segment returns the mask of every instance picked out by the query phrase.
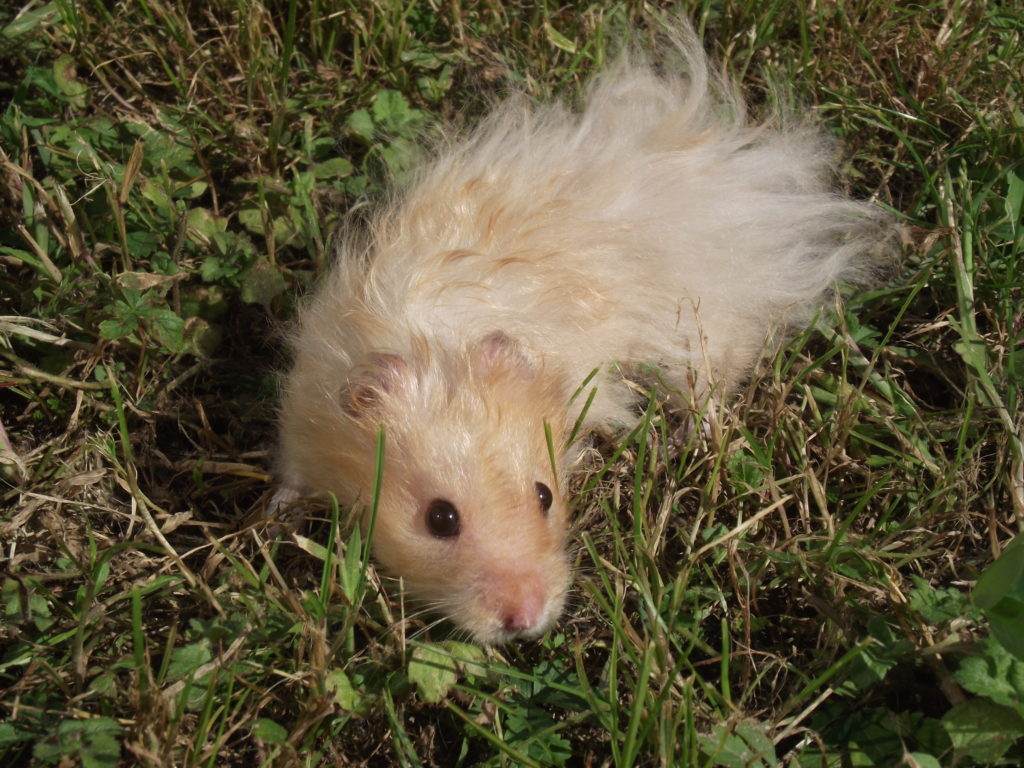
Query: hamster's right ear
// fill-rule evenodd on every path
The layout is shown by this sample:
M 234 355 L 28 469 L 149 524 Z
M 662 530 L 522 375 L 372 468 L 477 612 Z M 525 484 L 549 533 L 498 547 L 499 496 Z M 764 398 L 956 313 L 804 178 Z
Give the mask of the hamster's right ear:
M 408 372 L 408 366 L 401 356 L 389 353 L 377 353 L 370 356 L 366 363 L 354 370 L 352 375 L 340 392 L 340 399 L 342 408 L 346 414 L 355 419 L 361 419 L 377 413 L 384 395 L 395 391 L 400 387 Z
M 524 378 L 531 379 L 535 377 L 537 372 L 537 365 L 527 350 L 515 339 L 502 331 L 493 331 L 478 341 L 473 351 L 477 363 L 484 370 L 492 374 L 499 371 L 513 372 Z

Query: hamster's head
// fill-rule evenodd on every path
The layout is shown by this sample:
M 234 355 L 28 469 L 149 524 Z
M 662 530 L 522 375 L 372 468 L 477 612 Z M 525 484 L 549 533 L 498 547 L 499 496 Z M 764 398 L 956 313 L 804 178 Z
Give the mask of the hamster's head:
M 333 490 L 343 499 L 356 495 L 367 508 L 373 496 L 376 435 L 383 428 L 384 448 L 382 484 L 373 534 L 374 556 L 389 574 L 402 580 L 406 592 L 432 612 L 441 613 L 484 645 L 541 635 L 560 617 L 571 578 L 566 548 L 568 513 L 560 490 L 566 420 L 566 385 L 550 364 L 533 358 L 504 333 L 491 333 L 463 350 L 440 350 L 420 342 L 407 354 L 374 353 L 339 386 L 329 413 L 320 418 L 336 422 L 326 433 L 333 442 L 313 458 L 317 470 L 306 475 L 319 490 Z

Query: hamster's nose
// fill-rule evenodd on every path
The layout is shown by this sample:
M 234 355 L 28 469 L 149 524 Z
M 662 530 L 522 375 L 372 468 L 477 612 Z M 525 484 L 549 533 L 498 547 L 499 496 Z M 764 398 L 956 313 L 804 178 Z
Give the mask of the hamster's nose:
M 543 599 L 533 599 L 537 596 L 531 596 L 531 599 L 522 602 L 511 608 L 507 606 L 501 618 L 503 629 L 508 632 L 517 634 L 531 630 L 537 623 L 543 610 Z
M 489 580 L 491 609 L 504 631 L 514 634 L 523 633 L 535 629 L 544 616 L 547 599 L 548 586 L 543 576 L 536 574 L 520 574 L 505 573 L 493 576 Z

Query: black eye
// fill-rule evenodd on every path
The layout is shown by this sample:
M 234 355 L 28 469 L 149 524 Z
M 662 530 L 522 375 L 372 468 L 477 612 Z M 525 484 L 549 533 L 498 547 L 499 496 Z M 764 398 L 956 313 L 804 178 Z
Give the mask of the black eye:
M 540 482 L 536 482 L 535 487 L 538 499 L 540 503 L 542 512 L 546 514 L 552 505 L 553 497 L 551 490 L 548 486 Z
M 427 506 L 426 517 L 427 526 L 432 535 L 439 538 L 450 538 L 458 536 L 460 532 L 459 514 L 454 504 L 442 499 L 435 499 Z

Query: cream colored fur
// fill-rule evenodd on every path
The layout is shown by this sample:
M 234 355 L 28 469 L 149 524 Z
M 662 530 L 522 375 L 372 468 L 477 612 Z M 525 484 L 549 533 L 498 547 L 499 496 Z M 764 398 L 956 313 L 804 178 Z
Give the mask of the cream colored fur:
M 560 498 L 553 515 L 541 517 L 535 508 L 535 481 L 557 488 L 570 454 L 559 454 L 552 470 L 543 429 L 547 421 L 558 447 L 576 416 L 567 414 L 568 398 L 593 369 L 600 369 L 597 397 L 586 418 L 587 429 L 618 429 L 635 419 L 635 395 L 622 376 L 653 365 L 671 387 L 698 395 L 731 390 L 749 374 L 762 354 L 820 309 L 836 281 L 856 283 L 866 278 L 891 226 L 878 208 L 837 195 L 832 188 L 833 144 L 817 127 L 803 123 L 782 127 L 750 125 L 740 102 L 711 75 L 699 44 L 685 31 L 676 43 L 688 74 L 661 76 L 639 55 L 626 56 L 592 82 L 579 112 L 558 103 L 537 107 L 521 96 L 498 106 L 476 130 L 425 168 L 409 190 L 376 217 L 367 234 L 342 242 L 336 268 L 303 312 L 295 341 L 295 366 L 285 385 L 280 467 L 286 488 L 336 493 L 345 504 L 369 498 L 377 427 L 383 426 L 388 445 L 375 552 L 386 567 L 484 642 L 543 631 L 557 615 L 569 580 L 563 546 L 566 515 Z M 530 632 L 505 631 L 495 613 L 516 611 L 493 596 L 523 579 L 536 581 L 547 611 Z M 420 524 L 425 503 L 443 497 L 456 505 L 467 527 L 455 542 L 432 537 Z

